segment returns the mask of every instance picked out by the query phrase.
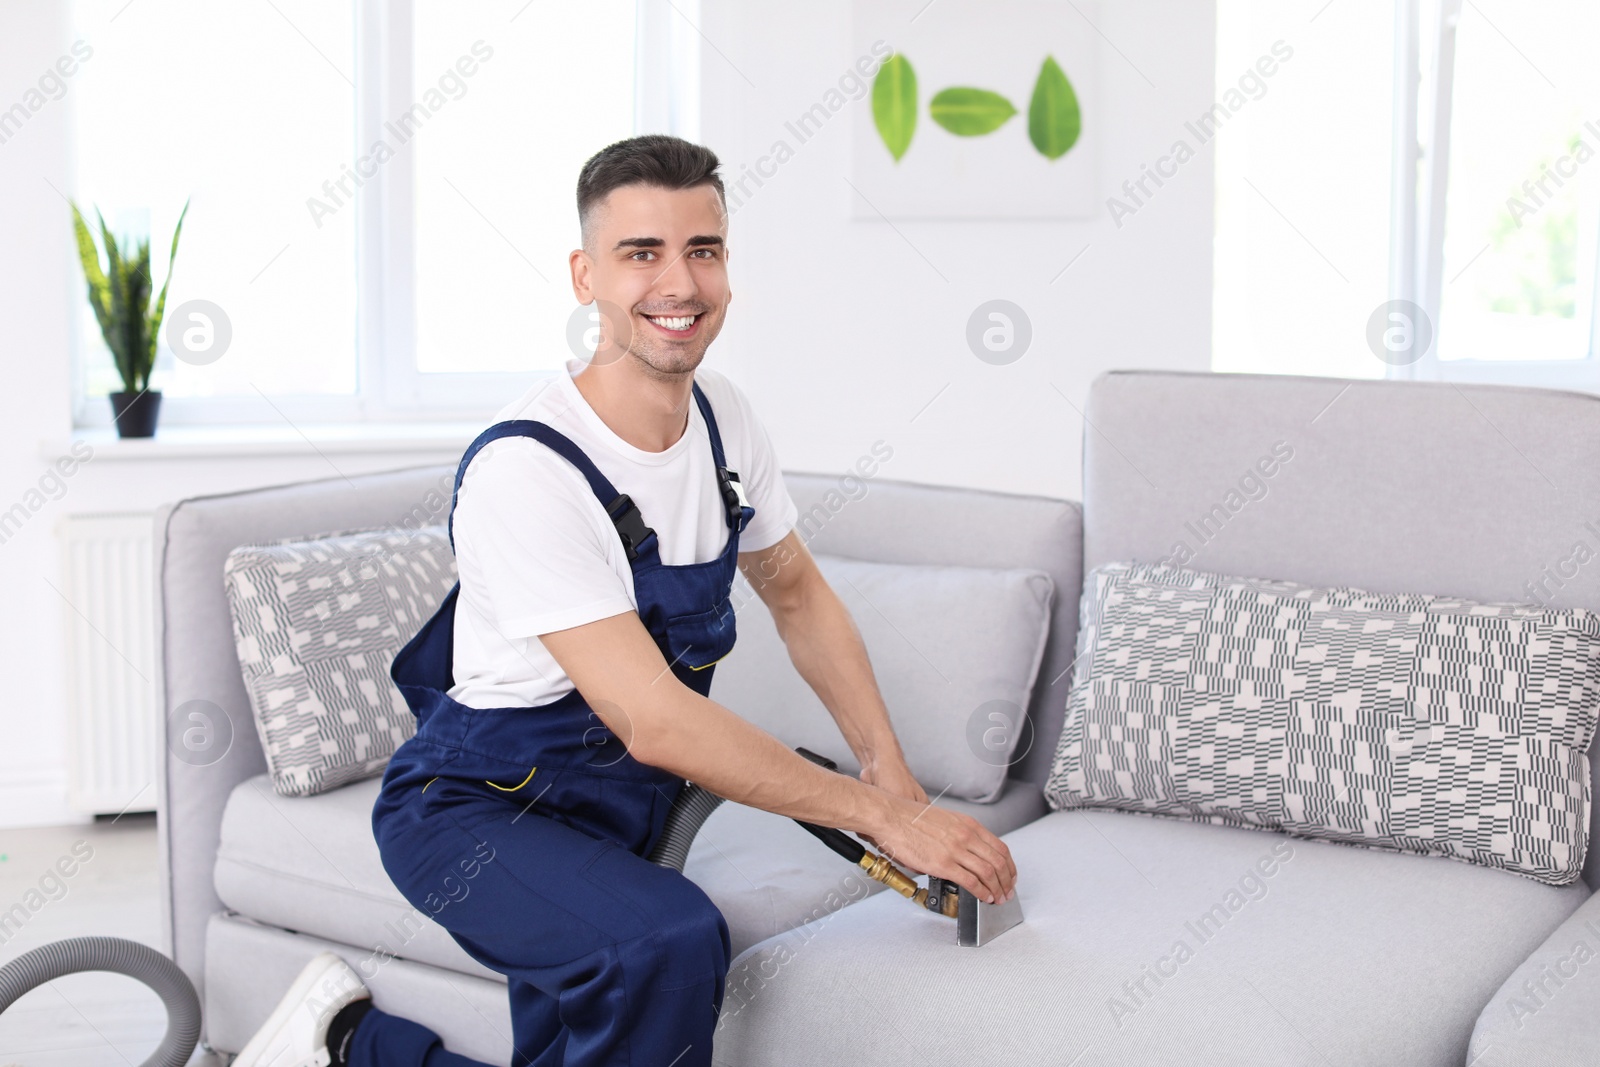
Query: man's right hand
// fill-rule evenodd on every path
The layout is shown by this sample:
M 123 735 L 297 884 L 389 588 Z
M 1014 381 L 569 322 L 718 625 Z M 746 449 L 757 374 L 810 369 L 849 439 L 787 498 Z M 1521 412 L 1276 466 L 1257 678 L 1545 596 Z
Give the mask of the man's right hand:
M 885 805 L 881 825 L 873 827 L 871 836 L 885 857 L 911 874 L 927 873 L 954 881 L 981 901 L 993 903 L 1013 897 L 1017 871 L 1007 845 L 971 816 L 931 805 L 921 805 L 879 790 Z
M 672 674 L 659 649 L 635 611 L 538 636 L 606 726 L 638 761 L 667 770 L 729 800 L 811 823 L 868 834 L 887 858 L 916 874 L 929 873 L 952 880 L 988 903 L 1012 893 L 1017 871 L 1007 846 L 970 816 L 914 801 L 813 763 L 725 707 L 687 688 Z

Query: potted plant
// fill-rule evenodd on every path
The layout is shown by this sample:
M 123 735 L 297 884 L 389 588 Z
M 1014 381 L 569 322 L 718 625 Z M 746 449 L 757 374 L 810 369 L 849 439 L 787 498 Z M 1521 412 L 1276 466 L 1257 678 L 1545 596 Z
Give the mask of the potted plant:
M 167 279 L 151 307 L 150 245 L 148 238 L 121 248 L 96 208 L 108 266 L 102 269 L 99 252 L 77 204 L 70 202 L 78 250 L 88 287 L 88 297 L 124 388 L 109 395 L 115 424 L 120 437 L 152 437 L 155 431 L 161 394 L 148 388 L 155 361 L 166 297 L 182 226 L 189 204 L 185 203 L 173 235 Z

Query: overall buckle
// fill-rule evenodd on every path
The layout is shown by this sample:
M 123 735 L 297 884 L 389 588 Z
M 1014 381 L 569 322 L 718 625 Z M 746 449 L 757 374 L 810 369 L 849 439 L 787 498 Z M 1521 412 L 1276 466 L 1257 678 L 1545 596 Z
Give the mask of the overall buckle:
M 641 512 L 628 494 L 622 493 L 607 506 L 606 510 L 614 525 L 622 542 L 628 562 L 633 562 L 639 554 L 638 549 L 645 539 L 654 533 L 653 529 L 645 525 Z
M 738 474 L 725 467 L 716 467 L 721 495 L 724 501 L 730 527 L 737 528 L 742 512 L 742 507 L 749 506 Z

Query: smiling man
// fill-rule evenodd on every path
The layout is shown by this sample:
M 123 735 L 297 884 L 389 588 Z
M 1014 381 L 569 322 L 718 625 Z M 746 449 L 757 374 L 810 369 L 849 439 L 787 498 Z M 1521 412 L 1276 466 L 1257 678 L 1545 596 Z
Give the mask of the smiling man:
M 419 719 L 418 731 L 391 758 L 372 819 L 385 868 L 405 898 L 441 924 L 473 959 L 508 977 L 515 1064 L 708 1066 L 730 958 L 729 930 L 720 911 L 692 880 L 646 859 L 686 778 L 731 801 L 862 835 L 912 872 L 947 876 L 988 902 L 1013 896 L 1016 871 L 1007 846 L 970 817 L 930 805 L 902 755 L 856 628 L 793 528 L 796 515 L 769 438 L 740 389 L 701 364 L 730 304 L 726 203 L 713 152 L 675 137 L 648 135 L 610 145 L 584 164 L 577 187 L 583 246 L 568 259 L 577 300 L 600 307 L 603 331 L 592 360 L 576 359 L 504 410 L 462 457 L 452 521 L 460 585 L 397 658 L 392 674 Z M 235 1067 L 302 1064 L 471 1067 L 426 1028 L 375 1008 L 356 973 L 327 953 L 310 962 Z M 818 767 L 708 696 L 715 665 L 735 644 L 731 583 L 738 567 L 771 611 L 796 667 L 827 707 L 863 768 L 859 780 Z

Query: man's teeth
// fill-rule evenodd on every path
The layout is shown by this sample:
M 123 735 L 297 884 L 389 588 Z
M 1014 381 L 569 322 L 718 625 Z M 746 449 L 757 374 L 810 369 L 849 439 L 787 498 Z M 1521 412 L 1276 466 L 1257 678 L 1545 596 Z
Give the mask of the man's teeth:
M 646 316 L 651 321 L 667 329 L 681 331 L 686 330 L 692 326 L 697 316 L 676 317 L 670 318 L 650 316 Z

